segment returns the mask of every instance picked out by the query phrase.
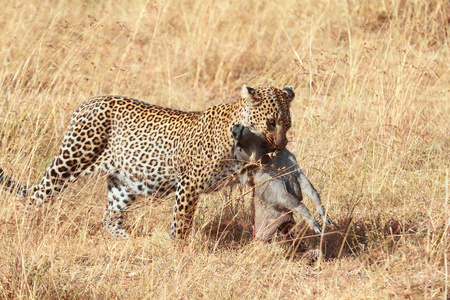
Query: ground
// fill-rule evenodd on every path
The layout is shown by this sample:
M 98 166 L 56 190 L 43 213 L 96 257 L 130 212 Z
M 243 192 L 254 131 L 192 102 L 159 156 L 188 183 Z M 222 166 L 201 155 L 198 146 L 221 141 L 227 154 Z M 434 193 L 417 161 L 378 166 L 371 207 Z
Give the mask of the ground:
M 450 6 L 446 0 L 418 1 L 316 1 L 312 2 L 284 1 L 109 1 L 85 2 L 19 0 L 2 8 L 0 25 L 0 166 L 16 178 L 31 184 L 41 176 L 60 142 L 73 110 L 86 99 L 97 95 L 118 94 L 177 109 L 198 110 L 235 99 L 243 85 L 295 86 L 296 98 L 292 106 L 293 125 L 289 135 L 289 148 L 296 156 L 304 172 L 315 186 L 335 223 L 322 239 L 307 230 L 303 240 L 308 247 L 322 249 L 323 257 L 315 262 L 289 255 L 287 247 L 278 242 L 262 243 L 251 239 L 251 203 L 248 190 L 240 188 L 203 196 L 195 220 L 195 231 L 185 243 L 174 242 L 169 237 L 173 197 L 161 199 L 140 198 L 127 216 L 132 238 L 124 241 L 113 239 L 103 232 L 101 222 L 106 196 L 106 179 L 101 175 L 85 178 L 70 186 L 49 209 L 33 218 L 25 217 L 21 200 L 0 191 L 0 298 L 59 298 L 281 298 L 444 298 L 449 296 L 448 277 L 450 209 L 448 195 L 450 162 L 449 97 L 449 34 Z

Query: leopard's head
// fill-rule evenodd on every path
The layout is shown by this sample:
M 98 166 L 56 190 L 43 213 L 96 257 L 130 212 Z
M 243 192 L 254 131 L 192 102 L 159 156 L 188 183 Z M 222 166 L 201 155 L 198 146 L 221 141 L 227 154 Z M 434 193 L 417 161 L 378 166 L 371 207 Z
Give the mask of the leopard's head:
M 252 88 L 244 85 L 241 95 L 248 107 L 249 127 L 254 133 L 264 136 L 269 147 L 274 150 L 284 148 L 288 141 L 286 135 L 291 126 L 290 105 L 296 95 L 291 87 L 286 87 L 280 89 L 270 86 L 264 86 Z

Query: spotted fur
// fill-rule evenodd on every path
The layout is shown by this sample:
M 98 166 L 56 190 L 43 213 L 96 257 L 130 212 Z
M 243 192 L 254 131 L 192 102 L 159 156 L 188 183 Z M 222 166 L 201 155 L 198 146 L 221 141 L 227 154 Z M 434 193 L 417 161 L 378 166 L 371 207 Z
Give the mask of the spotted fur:
M 113 236 L 122 237 L 127 236 L 121 212 L 134 202 L 136 195 L 145 194 L 160 197 L 176 191 L 171 237 L 184 237 L 190 229 L 199 194 L 210 189 L 223 179 L 243 167 L 243 162 L 233 159 L 233 140 L 230 129 L 236 124 L 242 124 L 264 138 L 272 148 L 283 148 L 287 142 L 286 134 L 291 122 L 289 108 L 291 102 L 294 98 L 294 91 L 290 88 L 278 89 L 270 86 L 252 88 L 244 86 L 240 97 L 233 103 L 217 105 L 201 112 L 186 112 L 144 103 L 135 99 L 118 96 L 104 96 L 92 98 L 82 104 L 75 110 L 58 151 L 38 183 L 31 186 L 25 186 L 16 182 L 0 169 L 0 182 L 8 190 L 21 197 L 28 197 L 28 204 L 42 204 L 58 194 L 68 184 L 83 176 L 101 171 L 108 174 L 108 204 L 105 224 Z

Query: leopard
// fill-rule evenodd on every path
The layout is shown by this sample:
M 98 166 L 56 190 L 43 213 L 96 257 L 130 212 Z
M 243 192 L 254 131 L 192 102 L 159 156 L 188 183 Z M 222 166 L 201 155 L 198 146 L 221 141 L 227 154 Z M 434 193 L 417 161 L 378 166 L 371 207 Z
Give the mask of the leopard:
M 147 103 L 133 98 L 111 95 L 94 97 L 85 101 L 74 111 L 57 152 L 47 167 L 42 178 L 36 184 L 21 184 L 8 175 L 0 167 L 0 185 L 8 192 L 25 199 L 26 212 L 49 202 L 71 183 L 84 176 L 101 172 L 107 176 L 107 206 L 104 218 L 104 227 L 113 237 L 128 238 L 127 228 L 124 224 L 124 213 L 135 201 L 138 195 L 147 195 L 154 197 L 163 197 L 175 192 L 170 237 L 174 239 L 185 239 L 193 226 L 193 219 L 200 195 L 213 189 L 221 182 L 244 167 L 246 163 L 235 159 L 233 155 L 234 144 L 231 130 L 234 125 L 241 124 L 249 128 L 257 135 L 265 140 L 270 149 L 282 149 L 288 144 L 287 133 L 291 126 L 290 106 L 296 96 L 292 87 L 277 88 L 272 86 L 258 86 L 254 88 L 244 85 L 235 101 L 220 104 L 210 107 L 203 111 L 184 111 Z

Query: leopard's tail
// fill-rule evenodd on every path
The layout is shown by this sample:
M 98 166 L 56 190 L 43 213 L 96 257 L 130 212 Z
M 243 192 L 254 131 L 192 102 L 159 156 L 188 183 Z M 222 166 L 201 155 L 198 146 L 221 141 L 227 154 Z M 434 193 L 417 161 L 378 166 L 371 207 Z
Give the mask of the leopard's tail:
M 14 180 L 9 176 L 5 174 L 2 168 L 0 168 L 0 187 L 9 193 L 21 198 L 27 197 L 28 195 L 29 189 L 30 188 L 25 185 L 23 185 L 19 183 Z

